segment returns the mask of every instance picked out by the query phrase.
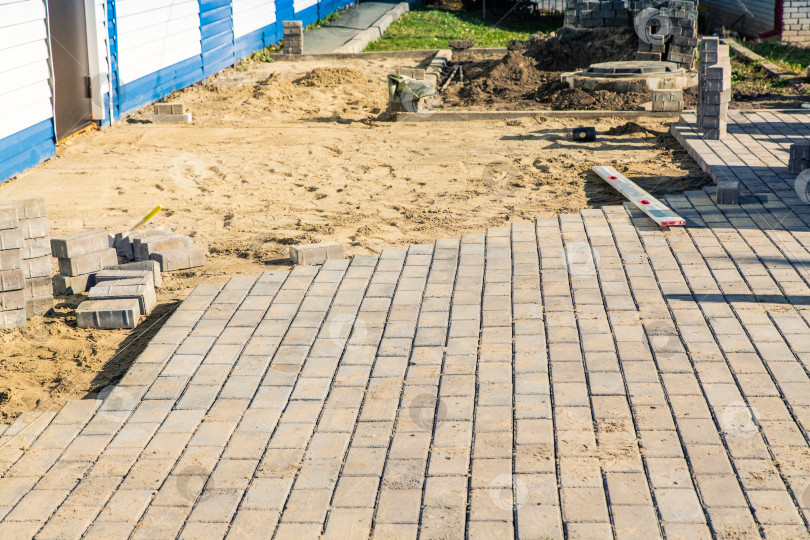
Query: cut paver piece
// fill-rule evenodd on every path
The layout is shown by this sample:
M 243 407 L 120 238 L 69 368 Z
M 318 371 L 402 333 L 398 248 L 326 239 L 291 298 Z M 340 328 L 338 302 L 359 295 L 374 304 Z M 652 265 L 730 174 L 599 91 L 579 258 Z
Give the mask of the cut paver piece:
M 23 245 L 23 236 L 22 231 L 18 228 L 0 230 L 0 250 L 5 250 L 20 249 Z
M 47 236 L 45 237 L 25 239 L 24 244 L 21 249 L 21 254 L 23 259 L 30 259 L 42 257 L 51 257 L 51 251 L 50 240 Z
M 338 242 L 327 242 L 300 246 L 290 246 L 289 251 L 291 260 L 294 264 L 309 265 L 315 265 L 324 263 L 327 259 L 345 259 L 343 245 Z
M 25 309 L 21 309 L 0 311 L 0 328 L 21 328 L 26 326 L 27 322 L 27 315 Z
M 132 298 L 124 298 L 122 299 L 112 299 L 90 300 L 81 303 L 76 310 L 77 326 L 81 328 L 114 329 L 136 328 L 141 314 L 139 300 Z
M 54 300 L 52 296 L 46 296 L 48 297 L 26 298 L 25 303 L 25 309 L 28 316 L 35 315 L 41 315 L 46 313 L 53 308 Z
M 53 295 L 53 280 L 50 276 L 35 278 L 25 281 L 25 294 L 27 299 L 40 298 Z
M 735 181 L 727 180 L 718 183 L 716 189 L 716 203 L 719 205 L 734 205 L 739 204 L 739 182 Z
M 114 270 L 104 269 L 95 274 L 95 281 L 97 285 L 105 282 L 127 280 L 138 280 L 154 286 L 154 275 L 151 270 Z
M 6 271 L 0 271 L 0 292 L 13 291 L 21 290 L 25 288 L 25 277 L 22 270 L 10 270 Z
M 49 236 L 50 231 L 49 228 L 49 220 L 45 217 L 40 218 L 20 219 L 20 228 L 23 233 L 23 238 L 27 240 L 30 239 L 43 238 Z
M 148 261 L 143 261 L 127 263 L 105 267 L 104 270 L 125 270 L 130 271 L 145 270 L 153 272 L 155 287 L 159 288 L 162 284 L 162 281 L 160 265 L 155 261 L 150 260 Z
M 4 207 L 0 206 L 0 230 L 15 229 L 19 227 L 19 222 L 18 213 L 16 207 Z
M 163 236 L 155 238 L 150 238 L 140 242 L 138 246 L 138 251 L 135 253 L 137 261 L 141 261 L 150 260 L 151 253 L 163 252 L 193 247 L 192 241 L 189 237 L 181 235 L 172 235 L 170 236 Z
M 99 230 L 85 230 L 62 237 L 51 239 L 51 252 L 54 257 L 66 259 L 104 250 L 113 247 L 110 242 L 110 236 L 106 232 Z
M 17 249 L 0 251 L 0 272 L 12 270 L 22 270 L 22 262 L 21 251 Z
M 71 258 L 62 258 L 58 259 L 60 274 L 72 277 L 96 272 L 108 266 L 112 266 L 118 264 L 117 251 L 113 248 L 109 248 Z
M 154 106 L 154 113 L 158 115 L 165 115 L 182 114 L 186 113 L 184 103 L 174 102 L 170 103 L 156 103 Z
M 18 214 L 19 219 L 31 219 L 45 217 L 46 215 L 46 204 L 44 198 L 40 197 L 30 197 L 22 199 L 0 200 L 0 207 L 12 207 L 16 209 Z
M 47 256 L 30 259 L 24 259 L 22 262 L 23 271 L 26 279 L 31 279 L 45 277 L 49 277 L 53 275 L 51 257 L 46 255 Z
M 192 113 L 188 113 L 180 114 L 152 114 L 152 122 L 157 123 L 184 123 L 188 124 L 192 123 Z
M 24 292 L 21 288 L 20 290 L 0 292 L 0 311 L 4 311 L 24 309 L 25 307 L 25 296 Z
M 95 273 L 89 273 L 76 276 L 67 276 L 59 274 L 52 277 L 52 281 L 54 294 L 60 296 L 81 294 L 87 291 L 95 284 L 94 279 Z
M 121 280 L 93 286 L 88 293 L 88 299 L 92 300 L 111 299 L 128 299 L 133 298 L 138 300 L 142 315 L 149 315 L 157 302 L 156 295 L 154 287 L 150 284 L 137 280 Z
M 149 257 L 160 264 L 161 271 L 165 272 L 203 266 L 206 261 L 206 257 L 205 253 L 201 248 L 195 247 L 192 247 L 153 253 Z

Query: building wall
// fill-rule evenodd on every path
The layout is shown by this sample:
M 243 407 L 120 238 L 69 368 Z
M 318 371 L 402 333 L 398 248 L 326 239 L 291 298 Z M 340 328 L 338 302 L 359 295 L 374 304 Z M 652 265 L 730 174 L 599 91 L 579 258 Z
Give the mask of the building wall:
M 769 32 L 774 29 L 776 0 L 701 0 L 708 18 L 711 23 L 724 26 L 729 29 L 749 37 L 757 37 L 762 33 Z M 782 0 L 782 24 L 780 40 L 785 43 L 800 44 L 810 44 L 810 0 Z
M 786 43 L 805 45 L 810 44 L 810 0 L 784 0 L 782 41 Z
M 702 0 L 701 4 L 704 6 L 706 14 L 709 20 L 716 25 L 721 25 L 731 30 L 753 37 L 773 29 L 774 17 L 774 0 Z
M 308 25 L 349 4 L 351 0 L 77 0 L 85 3 L 93 119 L 106 126 L 128 114 L 202 79 L 269 45 L 279 42 L 282 36 L 280 20 L 301 20 Z M 0 183 L 53 156 L 55 152 L 50 54 L 46 13 L 47 0 L 0 0 Z
M 5 179 L 20 173 L 53 155 L 55 151 L 54 141 L 52 96 L 46 9 L 43 0 L 20 0 L 11 2 L 0 2 L 0 179 Z

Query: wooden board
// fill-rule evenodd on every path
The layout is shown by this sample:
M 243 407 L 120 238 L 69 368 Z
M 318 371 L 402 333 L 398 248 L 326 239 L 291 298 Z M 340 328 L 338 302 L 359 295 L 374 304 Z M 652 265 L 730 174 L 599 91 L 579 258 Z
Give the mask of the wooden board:
M 594 166 L 593 171 L 618 191 L 643 212 L 660 226 L 685 226 L 685 220 L 675 213 L 667 206 L 652 196 L 632 181 L 609 166 Z

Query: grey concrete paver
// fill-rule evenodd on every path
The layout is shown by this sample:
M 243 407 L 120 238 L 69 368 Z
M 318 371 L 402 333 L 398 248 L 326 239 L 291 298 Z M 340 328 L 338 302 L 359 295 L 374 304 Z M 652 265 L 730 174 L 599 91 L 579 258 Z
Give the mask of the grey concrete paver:
M 808 438 L 810 374 L 810 272 L 805 266 L 810 246 L 810 213 L 784 172 L 787 142 L 803 138 L 805 113 L 733 113 L 727 141 L 700 141 L 687 123 L 675 128 L 678 136 L 716 178 L 735 177 L 745 186 L 740 207 L 715 206 L 711 188 L 665 199 L 688 223 L 684 229 L 661 230 L 632 209 L 611 207 L 548 218 L 367 256 L 198 287 L 171 317 L 121 381 L 101 399 L 69 401 L 60 411 L 28 413 L 0 432 L 0 537 L 276 537 L 387 538 L 396 536 L 550 538 L 805 537 L 810 518 Z

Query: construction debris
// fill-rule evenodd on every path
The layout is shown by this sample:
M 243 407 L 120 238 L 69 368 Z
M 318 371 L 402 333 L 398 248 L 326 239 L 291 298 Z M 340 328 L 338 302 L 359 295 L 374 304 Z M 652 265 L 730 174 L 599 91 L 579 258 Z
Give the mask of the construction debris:
M 735 205 L 739 204 L 739 182 L 734 180 L 721 180 L 716 187 L 716 204 L 721 205 Z
M 685 220 L 676 214 L 672 210 L 615 169 L 609 166 L 594 166 L 592 170 L 628 199 L 632 203 L 660 226 L 685 226 Z
M 587 142 L 592 142 L 596 140 L 596 132 L 595 127 L 577 127 L 572 130 L 572 137 L 574 141 Z
M 315 265 L 324 263 L 328 259 L 345 259 L 343 245 L 336 242 L 327 242 L 300 246 L 290 246 L 290 259 L 294 264 L 309 265 Z
M 790 145 L 788 166 L 790 174 L 800 174 L 805 170 L 810 168 L 810 144 L 803 144 L 795 143 Z
M 154 105 L 154 112 L 151 120 L 155 123 L 192 123 L 192 115 L 190 112 L 186 112 L 184 104 L 180 103 L 159 103 Z

